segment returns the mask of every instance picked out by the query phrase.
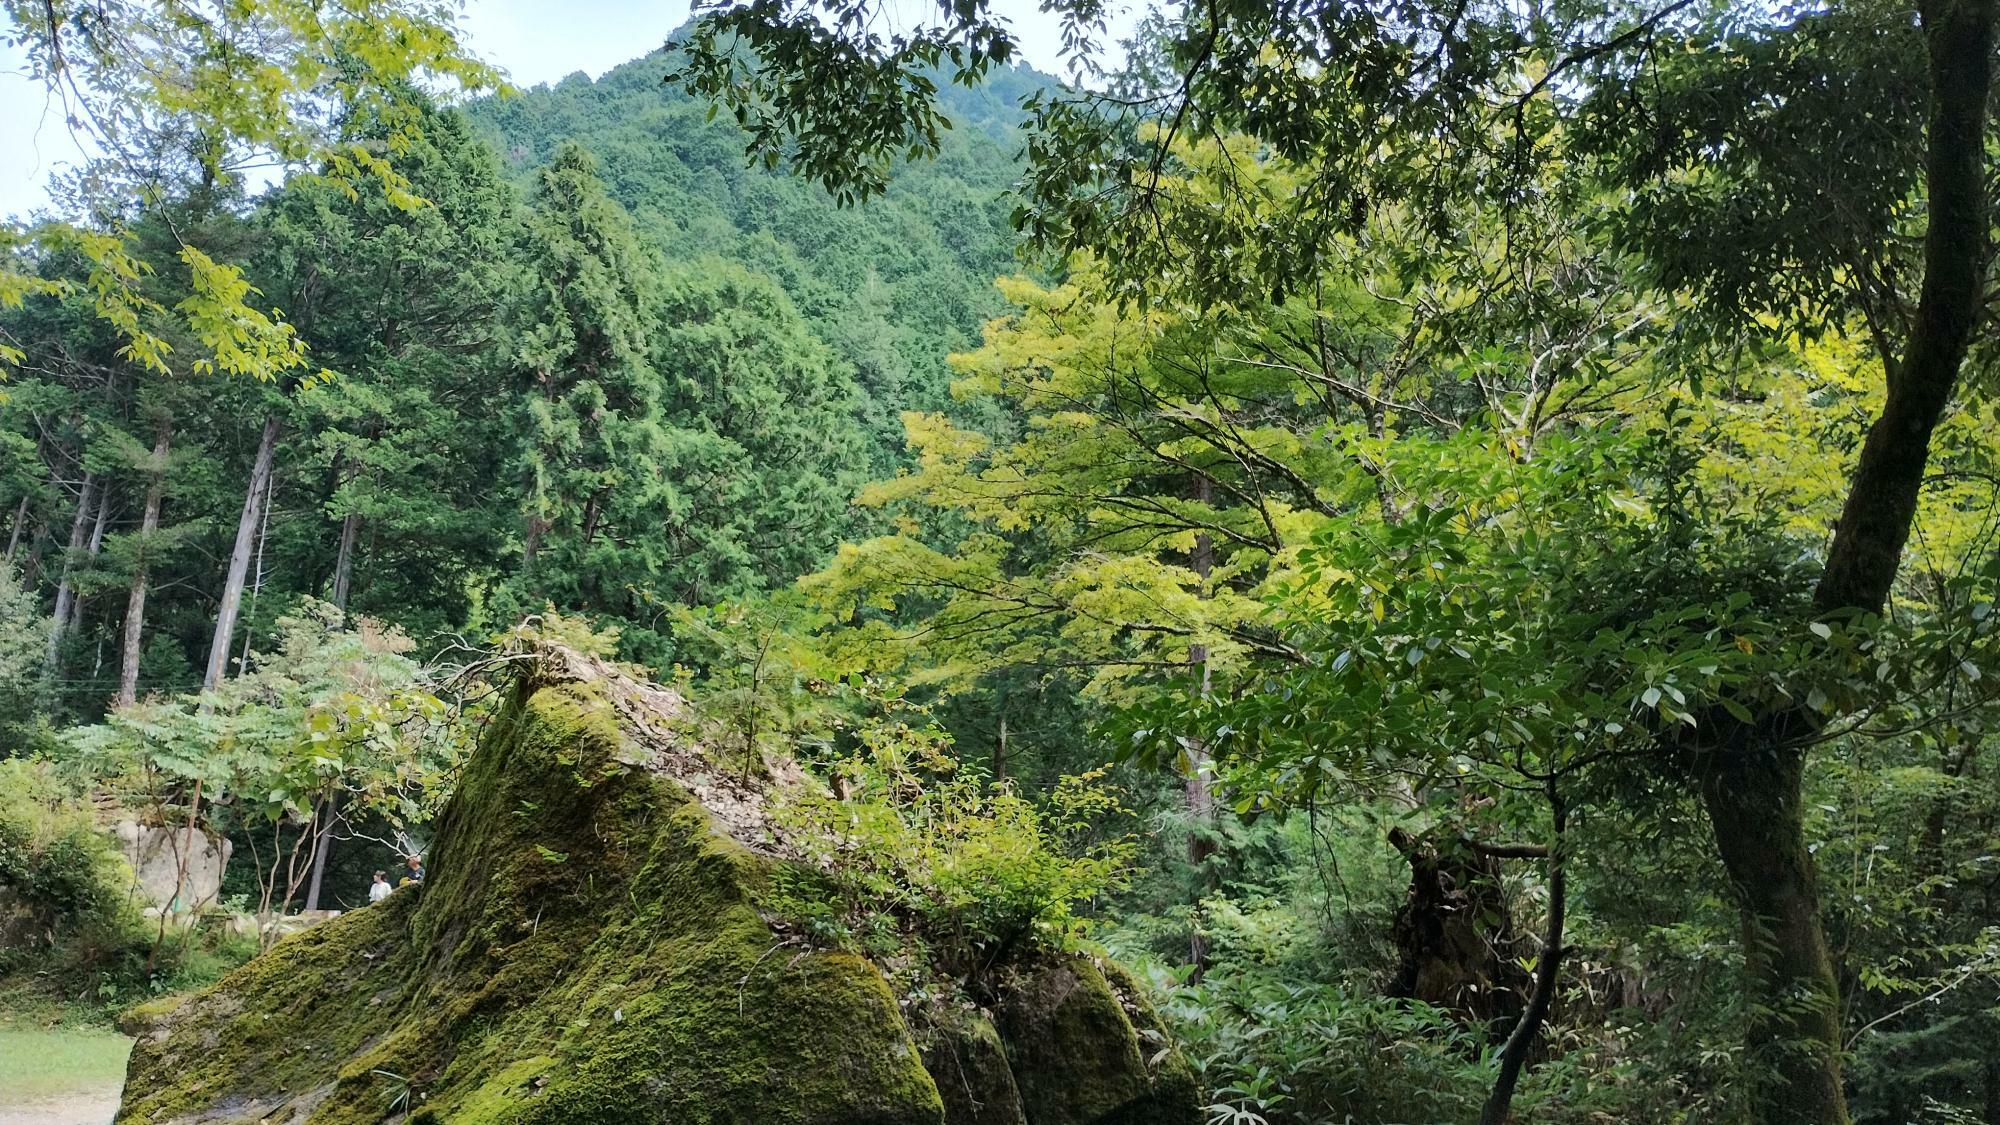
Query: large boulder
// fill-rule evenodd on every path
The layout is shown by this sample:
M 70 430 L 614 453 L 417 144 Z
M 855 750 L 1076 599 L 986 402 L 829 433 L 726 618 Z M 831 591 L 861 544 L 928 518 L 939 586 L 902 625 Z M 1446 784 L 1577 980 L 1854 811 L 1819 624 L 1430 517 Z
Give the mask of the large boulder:
M 675 1123 L 679 1125 L 1098 1125 L 1194 1122 L 1193 1084 L 1137 991 L 1117 969 L 1082 955 L 1047 953 L 1023 961 L 989 1009 L 971 1006 L 958 1027 L 905 1016 L 925 1005 L 904 1003 L 868 959 L 781 940 L 757 909 L 780 852 L 763 817 L 763 788 L 712 766 L 680 732 L 678 696 L 561 649 L 534 682 L 523 684 L 483 738 L 439 824 L 425 883 L 290 937 L 202 993 L 135 1009 L 127 1026 L 137 1037 L 119 1122 Z
M 110 829 L 135 874 L 135 889 L 154 907 L 176 913 L 193 911 L 217 901 L 233 845 L 227 838 L 205 831 L 190 831 L 187 827 L 145 824 L 127 815 L 114 820 Z

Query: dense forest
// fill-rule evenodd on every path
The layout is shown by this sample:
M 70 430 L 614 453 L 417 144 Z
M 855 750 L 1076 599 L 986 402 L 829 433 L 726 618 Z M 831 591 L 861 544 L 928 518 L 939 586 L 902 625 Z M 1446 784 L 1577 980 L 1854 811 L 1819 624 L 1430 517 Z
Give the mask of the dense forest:
M 561 872 L 620 957 L 647 964 L 645 870 L 551 817 L 622 768 L 564 748 L 549 793 L 527 787 L 536 690 L 601 679 L 629 725 L 638 698 L 705 758 L 673 781 L 779 867 L 755 879 L 743 988 L 771 957 L 852 956 L 880 971 L 925 1061 L 916 1120 L 1127 1123 L 1193 1117 L 1213 1125 L 1433 1122 L 2000 1123 L 2000 402 L 1994 401 L 1993 4 L 1253 4 L 1165 7 L 1112 44 L 1097 5 L 1060 0 L 1068 78 L 1023 66 L 1002 10 L 969 0 L 891 35 L 874 0 L 723 7 L 604 76 L 514 91 L 421 2 L 327 15 L 300 1 L 7 5 L 36 74 L 70 95 L 104 156 L 0 235 L 0 987 L 103 1016 L 216 984 L 208 1014 L 279 996 L 299 950 L 390 924 L 370 881 L 433 854 Z M 304 1104 L 314 1120 L 421 1120 L 426 1089 L 466 1121 L 561 1120 L 588 1096 L 538 1055 L 529 1085 L 457 1024 L 458 1056 L 387 1064 L 360 1030 L 338 1097 Z M 1063 1035 L 1132 1037 L 1141 1094 L 1053 1093 L 1022 1007 L 1062 956 L 1084 956 L 1111 1013 Z M 984 1020 L 1016 1110 L 957 1103 L 933 1054 Z M 178 1120 L 172 1072 L 144 1032 L 122 1121 Z M 601 1120 L 738 1120 L 734 1092 L 664 1109 L 623 1094 Z M 169 843 L 166 895 L 141 903 L 146 861 L 116 834 Z M 770 1102 L 772 1121 L 903 1121 L 807 1102 Z M 393 910 L 471 901 L 436 875 Z M 229 857 L 197 894 L 186 852 Z M 457 935 L 409 974 L 456 965 Z M 618 832 L 653 831 L 623 802 Z

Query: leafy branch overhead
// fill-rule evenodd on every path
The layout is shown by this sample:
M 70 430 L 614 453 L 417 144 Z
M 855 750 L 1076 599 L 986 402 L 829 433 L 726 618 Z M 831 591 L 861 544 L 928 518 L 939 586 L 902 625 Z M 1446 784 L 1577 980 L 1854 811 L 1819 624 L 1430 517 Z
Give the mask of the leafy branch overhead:
M 457 41 L 455 6 L 422 0 L 330 7 L 291 0 L 260 0 L 218 6 L 172 0 L 90 3 L 8 0 L 12 43 L 24 50 L 30 76 L 45 86 L 48 101 L 87 156 L 87 163 L 57 183 L 59 208 L 26 222 L 10 221 L 0 237 L 0 308 L 17 308 L 33 294 L 81 296 L 119 334 L 124 355 L 142 368 L 166 374 L 178 363 L 270 381 L 306 365 L 296 334 L 231 265 L 215 262 L 191 231 L 176 230 L 177 254 L 191 281 L 189 296 L 169 309 L 146 296 L 140 283 L 169 264 L 137 256 L 129 223 L 170 203 L 178 183 L 191 181 L 217 199 L 258 169 L 271 168 L 322 178 L 347 193 L 380 192 L 402 209 L 424 205 L 394 162 L 421 136 L 421 113 L 409 93 L 423 85 L 474 92 L 499 86 L 499 72 L 470 55 Z M 356 118 L 383 121 L 387 129 L 372 142 L 353 138 L 346 128 Z M 73 258 L 84 263 L 88 278 L 80 283 L 51 268 Z M 0 337 L 0 361 L 16 366 L 25 358 L 19 344 Z M 199 348 L 183 362 L 171 358 L 183 329 Z

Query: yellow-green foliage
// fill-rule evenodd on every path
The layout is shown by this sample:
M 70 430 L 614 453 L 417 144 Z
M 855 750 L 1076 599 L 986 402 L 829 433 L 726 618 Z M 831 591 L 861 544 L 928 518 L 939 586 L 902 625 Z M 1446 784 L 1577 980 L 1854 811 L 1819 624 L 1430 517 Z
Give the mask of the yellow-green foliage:
M 61 92 L 72 118 L 88 122 L 96 166 L 81 180 L 80 205 L 99 216 L 126 213 L 135 199 L 156 203 L 160 189 L 152 155 L 170 136 L 204 138 L 188 150 L 209 177 L 228 182 L 243 154 L 254 151 L 329 180 L 348 192 L 379 190 L 398 208 L 424 205 L 395 165 L 420 135 L 412 91 L 419 85 L 478 90 L 499 85 L 499 73 L 460 47 L 450 12 L 424 0 L 389 0 L 350 10 L 296 0 L 245 0 L 201 10 L 161 0 L 53 1 L 6 7 L 31 75 Z M 0 308 L 18 307 L 29 296 L 52 294 L 78 300 L 118 332 L 124 357 L 142 369 L 169 375 L 177 367 L 174 339 L 194 341 L 191 369 L 272 379 L 305 365 L 305 349 L 295 330 L 233 266 L 180 239 L 179 266 L 187 271 L 192 294 L 169 310 L 142 290 L 144 279 L 168 263 L 143 259 L 127 229 L 50 220 L 32 227 L 0 229 Z M 338 135 L 327 123 L 374 114 L 390 126 L 384 147 Z M 87 264 L 83 280 L 50 279 L 29 266 L 34 260 L 67 256 Z M 0 365 L 19 364 L 24 356 L 10 342 L 0 339 Z
M 1077 906 L 1121 884 L 1135 848 L 1128 838 L 1098 838 L 1094 827 L 1119 810 L 1116 798 L 1102 784 L 1103 770 L 1061 780 L 1044 809 L 1005 790 L 995 792 L 948 753 L 949 737 L 937 729 L 887 719 L 862 726 L 859 750 L 838 765 L 839 793 L 802 788 L 783 793 L 773 807 L 772 818 L 809 864 L 810 877 L 783 877 L 771 902 L 772 911 L 804 922 L 821 936 L 886 954 L 907 937 L 930 947 L 931 957 L 960 975 L 971 965 L 988 965 L 1026 943 L 1062 946 L 1078 934 Z

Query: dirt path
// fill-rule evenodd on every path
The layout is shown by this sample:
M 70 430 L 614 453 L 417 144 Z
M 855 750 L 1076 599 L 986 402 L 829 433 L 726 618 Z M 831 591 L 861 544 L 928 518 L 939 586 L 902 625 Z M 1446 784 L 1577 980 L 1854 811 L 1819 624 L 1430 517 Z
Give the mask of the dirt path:
M 109 1089 L 94 1091 L 82 1091 L 15 1104 L 0 1102 L 0 1125 L 109 1125 L 119 1105 L 119 1091 L 115 1086 Z

